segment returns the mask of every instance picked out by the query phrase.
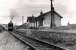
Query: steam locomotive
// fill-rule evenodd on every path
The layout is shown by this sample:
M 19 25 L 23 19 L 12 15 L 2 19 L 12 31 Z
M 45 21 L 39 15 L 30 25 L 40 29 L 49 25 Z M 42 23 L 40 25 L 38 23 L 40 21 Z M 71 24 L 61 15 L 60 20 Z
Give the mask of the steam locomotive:
M 8 31 L 13 31 L 13 22 L 11 20 L 8 24 Z

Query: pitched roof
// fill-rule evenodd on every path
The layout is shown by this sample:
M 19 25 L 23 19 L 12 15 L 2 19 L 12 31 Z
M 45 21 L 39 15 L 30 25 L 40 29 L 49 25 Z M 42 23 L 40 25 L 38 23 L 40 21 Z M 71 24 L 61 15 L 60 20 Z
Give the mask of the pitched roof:
M 28 17 L 27 20 L 27 22 L 34 22 L 35 21 L 35 17 Z
M 45 16 L 47 14 L 52 12 L 50 11 L 47 12 L 43 14 L 38 16 L 37 18 L 40 18 Z M 61 18 L 63 18 L 60 14 L 55 11 L 53 12 L 56 14 Z
M 47 12 L 42 14 L 37 17 L 31 16 L 27 18 L 27 22 L 34 22 L 34 19 L 36 21 L 43 20 L 45 15 L 49 13 L 51 13 L 51 11 L 49 11 Z M 59 14 L 55 11 L 53 12 L 56 14 L 61 18 L 62 18 L 64 17 L 60 16 L 60 14 Z

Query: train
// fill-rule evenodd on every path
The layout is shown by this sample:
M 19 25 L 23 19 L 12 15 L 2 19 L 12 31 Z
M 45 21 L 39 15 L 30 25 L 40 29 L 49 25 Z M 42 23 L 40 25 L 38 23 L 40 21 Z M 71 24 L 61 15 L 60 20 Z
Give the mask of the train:
M 8 24 L 8 31 L 13 31 L 13 22 L 11 20 Z

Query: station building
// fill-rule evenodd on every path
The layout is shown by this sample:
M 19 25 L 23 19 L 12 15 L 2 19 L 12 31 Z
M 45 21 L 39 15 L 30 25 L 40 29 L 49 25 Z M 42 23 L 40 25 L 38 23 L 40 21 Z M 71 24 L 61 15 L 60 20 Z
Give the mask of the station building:
M 51 2 L 51 10 L 45 13 L 44 13 L 41 11 L 39 16 L 38 17 L 34 17 L 33 15 L 27 18 L 27 21 L 31 27 L 47 27 L 51 28 L 60 27 L 61 25 L 61 20 L 63 17 L 57 12 L 55 10 L 53 6 L 52 0 Z

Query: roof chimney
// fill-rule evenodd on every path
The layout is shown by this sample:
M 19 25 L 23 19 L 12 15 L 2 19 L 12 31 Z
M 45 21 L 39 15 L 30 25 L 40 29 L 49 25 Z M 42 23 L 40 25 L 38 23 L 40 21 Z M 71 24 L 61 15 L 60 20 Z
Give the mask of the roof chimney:
M 43 13 L 43 11 L 41 9 L 40 15 L 44 14 Z

